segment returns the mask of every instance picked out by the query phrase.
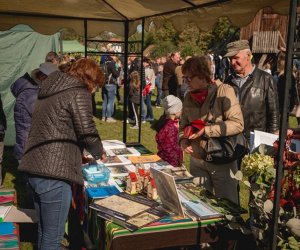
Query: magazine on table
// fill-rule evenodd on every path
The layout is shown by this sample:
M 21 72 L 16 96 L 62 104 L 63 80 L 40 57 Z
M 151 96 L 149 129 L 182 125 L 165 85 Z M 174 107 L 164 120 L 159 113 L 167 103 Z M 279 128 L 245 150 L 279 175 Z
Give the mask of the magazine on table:
M 166 216 L 168 215 L 168 213 L 162 210 L 157 209 L 153 208 L 150 208 L 144 211 L 125 220 L 121 219 L 116 216 L 102 211 L 97 213 L 97 217 L 98 216 L 106 220 L 109 220 L 129 230 L 130 231 L 135 231 L 143 227 L 153 223 L 160 220 Z
M 156 202 L 141 196 L 134 196 L 124 192 L 123 193 L 117 194 L 101 200 L 94 201 L 90 206 L 91 208 L 96 210 L 100 212 L 104 212 L 108 214 L 124 221 L 127 220 L 133 216 L 145 211 L 150 208 L 158 207 L 156 206 L 160 205 Z
M 126 156 L 139 156 L 141 155 L 136 149 L 132 147 L 127 147 L 129 148 L 122 148 L 108 149 L 106 150 L 106 154 L 109 156 L 121 155 Z
M 246 213 L 248 211 L 238 205 L 227 199 L 223 198 L 218 198 L 208 191 L 203 188 L 198 186 L 193 183 L 184 183 L 182 184 L 178 184 L 177 186 L 181 201 L 183 201 L 183 202 L 187 200 L 191 201 L 198 202 L 199 200 L 204 203 L 208 206 L 213 210 L 223 215 L 230 214 L 236 216 Z
M 127 165 L 114 165 L 108 166 L 108 168 L 110 171 L 110 176 L 113 177 L 124 177 L 129 175 L 129 172 L 135 172 L 136 168 L 133 164 L 129 164 Z
M 101 163 L 108 167 L 109 166 L 118 165 L 122 165 L 131 164 L 131 161 L 129 160 L 125 157 L 120 155 L 121 156 L 108 156 L 103 160 L 102 161 L 100 160 L 97 161 L 100 165 Z
M 127 143 L 127 145 L 126 143 L 127 147 L 132 147 L 138 151 L 141 155 L 151 155 L 154 153 L 141 144 L 133 143 Z
M 152 162 L 151 167 L 169 174 L 173 176 L 175 180 L 176 183 L 179 183 L 192 182 L 193 178 L 194 178 L 184 166 L 180 167 L 174 167 L 168 163 L 166 162 L 156 162 L 158 163 L 153 163 Z M 165 164 L 160 164 L 163 163 Z
M 102 144 L 105 150 L 112 149 L 126 148 L 126 147 L 125 143 L 119 140 L 102 140 Z
M 157 155 L 142 155 L 140 156 L 128 156 L 128 158 L 133 164 L 144 163 L 148 163 L 161 161 L 161 158 Z

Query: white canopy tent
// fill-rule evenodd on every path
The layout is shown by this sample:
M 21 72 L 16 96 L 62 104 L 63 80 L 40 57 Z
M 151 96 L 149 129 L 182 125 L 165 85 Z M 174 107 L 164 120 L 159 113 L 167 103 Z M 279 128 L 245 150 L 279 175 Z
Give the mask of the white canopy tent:
M 272 242 L 272 249 L 276 249 L 276 234 L 278 226 L 279 203 L 280 191 L 280 184 L 282 176 L 283 162 L 282 158 L 287 127 L 287 119 L 288 93 L 290 89 L 291 83 L 294 35 L 297 0 L 185 0 L 86 0 L 82 1 L 78 0 L 63 0 L 59 1 L 49 0 L 38 1 L 30 0 L 9 0 L 11 1 L 0 0 L 0 30 L 7 30 L 18 24 L 26 24 L 32 27 L 34 30 L 43 34 L 52 34 L 58 31 L 62 28 L 70 28 L 80 35 L 85 37 L 85 40 L 92 38 L 104 31 L 110 31 L 124 37 L 125 47 L 124 55 L 125 53 L 124 67 L 127 68 L 128 44 L 128 37 L 136 32 L 137 25 L 142 23 L 144 28 L 153 21 L 158 27 L 167 20 L 170 20 L 178 31 L 182 31 L 187 23 L 194 22 L 201 30 L 209 30 L 219 17 L 228 17 L 235 26 L 240 27 L 244 26 L 252 20 L 258 10 L 264 7 L 271 7 L 275 13 L 286 15 L 290 14 L 289 34 L 287 46 L 286 69 L 286 85 L 284 101 L 285 105 L 281 119 L 280 143 L 278 155 L 278 164 L 276 180 L 276 194 L 274 204 Z M 124 101 L 124 120 L 126 121 L 126 115 L 127 105 Z M 123 122 L 123 138 L 126 131 L 126 122 Z M 127 72 L 125 70 L 125 80 L 127 76 Z M 125 89 L 125 99 L 126 97 L 126 87 Z

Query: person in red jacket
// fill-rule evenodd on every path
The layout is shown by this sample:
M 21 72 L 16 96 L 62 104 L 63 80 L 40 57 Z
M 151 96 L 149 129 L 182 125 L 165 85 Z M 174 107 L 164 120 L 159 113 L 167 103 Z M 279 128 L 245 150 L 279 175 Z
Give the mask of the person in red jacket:
M 156 138 L 158 152 L 157 154 L 165 161 L 166 161 L 174 167 L 178 167 L 182 165 L 183 157 L 183 152 L 181 148 L 178 143 L 179 124 L 179 120 L 182 110 L 182 103 L 179 98 L 172 95 L 169 95 L 162 100 L 162 105 L 164 109 L 164 113 L 159 120 L 153 127 L 157 131 Z

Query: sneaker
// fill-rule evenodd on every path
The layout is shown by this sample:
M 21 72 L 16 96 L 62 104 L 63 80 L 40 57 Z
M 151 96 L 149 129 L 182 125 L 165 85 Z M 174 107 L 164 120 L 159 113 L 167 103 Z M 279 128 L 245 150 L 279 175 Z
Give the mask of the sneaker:
M 157 108 L 161 108 L 162 107 L 158 105 L 154 106 Z
M 102 118 L 101 121 L 105 122 L 106 120 L 106 118 Z
M 139 129 L 139 126 L 135 125 L 130 127 L 132 129 Z
M 117 121 L 113 118 L 110 117 L 106 119 L 106 122 L 111 123 L 115 123 Z
M 154 118 L 146 118 L 146 121 L 151 122 L 155 121 L 154 120 Z
M 146 123 L 146 120 L 142 120 L 141 123 Z
M 136 121 L 130 118 L 127 118 L 127 123 L 134 124 L 135 122 Z

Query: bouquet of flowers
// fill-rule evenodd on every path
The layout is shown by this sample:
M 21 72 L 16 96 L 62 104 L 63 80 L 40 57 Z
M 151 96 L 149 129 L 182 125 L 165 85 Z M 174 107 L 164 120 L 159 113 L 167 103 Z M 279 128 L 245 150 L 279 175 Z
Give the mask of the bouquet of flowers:
M 257 242 L 259 249 L 268 249 L 271 237 L 270 232 L 273 206 L 274 196 L 274 186 L 276 170 L 274 167 L 276 165 L 272 156 L 254 153 L 245 156 L 242 161 L 241 168 L 235 175 L 232 172 L 232 177 L 240 181 L 249 187 L 250 192 L 249 207 L 250 218 L 249 219 L 249 224 L 252 232 Z M 280 199 L 280 214 L 278 224 L 278 230 L 277 234 L 278 240 L 278 246 L 282 249 L 300 249 L 300 219 L 299 210 L 300 206 L 299 179 L 300 169 L 294 165 L 292 169 L 285 164 L 284 178 L 281 183 L 282 191 Z M 283 157 L 286 159 L 291 159 L 291 157 Z M 287 147 L 287 151 L 285 154 L 289 153 Z

